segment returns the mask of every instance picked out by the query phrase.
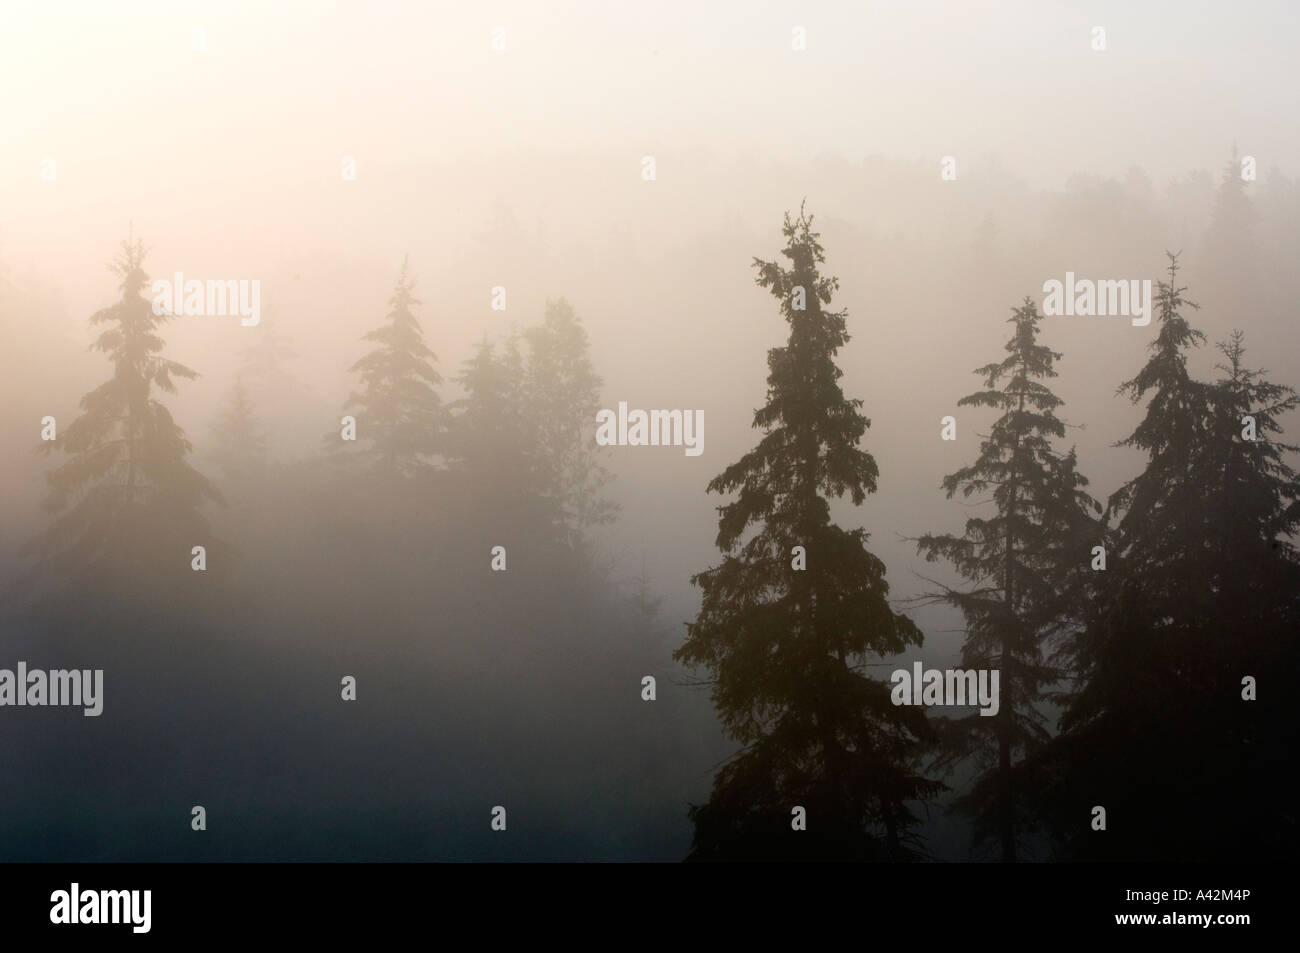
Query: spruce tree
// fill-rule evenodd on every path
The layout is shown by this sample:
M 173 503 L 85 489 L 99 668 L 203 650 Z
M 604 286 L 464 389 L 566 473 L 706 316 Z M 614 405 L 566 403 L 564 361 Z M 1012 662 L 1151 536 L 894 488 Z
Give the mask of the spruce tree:
M 1205 548 L 1208 530 L 1202 480 L 1211 415 L 1209 388 L 1187 372 L 1187 353 L 1205 340 L 1183 313 L 1198 306 L 1184 298 L 1185 288 L 1177 284 L 1178 260 L 1171 254 L 1168 280 L 1159 282 L 1156 303 L 1158 325 L 1146 364 L 1118 390 L 1135 403 L 1147 400 L 1146 414 L 1131 435 L 1117 444 L 1142 450 L 1148 459 L 1144 471 L 1121 486 L 1107 501 L 1107 570 L 1096 577 L 1082 625 L 1064 640 L 1058 658 L 1072 670 L 1073 686 L 1061 696 L 1066 706 L 1060 718 L 1060 734 L 1040 754 L 1032 768 L 1041 785 L 1040 803 L 1066 857 L 1162 855 L 1159 829 L 1148 822 L 1175 797 L 1170 745 L 1185 757 L 1186 741 L 1170 721 L 1171 710 L 1186 714 L 1189 699 L 1179 682 L 1188 665 L 1199 614 L 1208 609 L 1201 588 L 1206 578 Z M 1124 823 L 1117 835 L 1100 841 L 1090 826 L 1090 811 L 1097 805 Z M 1156 841 L 1141 845 L 1138 832 L 1148 832 Z M 1134 778 L 1135 765 L 1153 769 Z
M 614 520 L 616 507 L 603 496 L 603 490 L 612 478 L 601 462 L 601 450 L 595 442 L 595 416 L 600 407 L 601 381 L 590 360 L 588 334 L 567 299 L 548 303 L 542 323 L 525 331 L 528 351 L 524 397 L 534 438 L 533 476 L 553 511 L 558 538 L 575 550 L 581 547 L 586 529 Z
M 436 356 L 426 343 L 414 310 L 421 302 L 413 294 L 415 282 L 409 274 L 409 259 L 404 261 L 390 301 L 385 323 L 362 338 L 378 345 L 350 368 L 361 376 L 362 390 L 353 393 L 343 409 L 354 412 L 357 423 L 357 441 L 368 446 L 377 469 L 390 476 L 409 477 L 429 465 L 431 456 L 441 453 L 447 420 L 438 390 L 443 380 L 435 368 Z M 337 433 L 326 438 L 337 443 Z
M 1183 315 L 1192 305 L 1178 281 L 1178 259 L 1171 255 L 1168 280 L 1159 283 L 1159 330 L 1146 365 L 1120 389 L 1134 401 L 1147 400 L 1145 417 L 1122 444 L 1145 451 L 1146 468 L 1112 495 L 1108 506 L 1118 516 L 1107 574 L 1099 581 L 1085 625 L 1064 647 L 1078 682 L 1060 722 L 1062 730 L 1042 762 L 1046 798 L 1067 857 L 1200 860 L 1236 856 L 1244 839 L 1269 852 L 1296 843 L 1293 828 L 1266 794 L 1295 737 L 1296 717 L 1275 699 L 1246 700 L 1243 677 L 1285 680 L 1296 674 L 1297 561 L 1289 538 L 1299 517 L 1296 476 L 1284 459 L 1290 448 L 1268 438 L 1280 430 L 1275 417 L 1295 406 L 1294 394 L 1243 368 L 1241 340 L 1225 345 L 1224 378 L 1209 384 L 1190 375 L 1187 353 L 1205 340 Z M 1115 837 L 1092 837 L 1085 818 L 1090 804 L 1101 804 L 1124 824 Z M 1258 440 L 1247 440 L 1241 417 L 1255 416 Z
M 951 759 L 976 755 L 983 769 L 971 793 L 956 805 L 976 815 L 977 842 L 996 831 L 1002 861 L 1015 861 L 1026 811 L 1016 793 L 1013 766 L 1049 738 L 1043 711 L 1044 690 L 1062 674 L 1047 662 L 1047 641 L 1071 621 L 1070 594 L 1097 534 L 1088 510 L 1101 510 L 1083 489 L 1088 483 L 1077 471 L 1074 452 L 1059 454 L 1052 442 L 1065 436 L 1065 423 L 1055 415 L 1062 402 L 1043 381 L 1057 376 L 1054 365 L 1061 355 L 1038 343 L 1040 313 L 1028 297 L 1009 320 L 1014 329 L 1005 347 L 1006 357 L 974 371 L 984 379 L 984 388 L 959 400 L 958 406 L 990 408 L 1001 413 L 981 445 L 978 460 L 944 478 L 942 485 L 949 499 L 959 492 L 965 499 L 991 492 L 992 515 L 967 518 L 962 536 L 926 534 L 917 545 L 928 561 L 946 560 L 974 587 L 963 591 L 945 587 L 934 597 L 962 611 L 967 632 L 962 651 L 963 667 L 1000 671 L 1000 705 L 993 719 L 976 712 L 962 719 Z
M 1300 721 L 1289 693 L 1276 690 L 1300 679 L 1300 556 L 1293 540 L 1300 525 L 1300 478 L 1290 462 L 1300 448 L 1282 441 L 1281 417 L 1300 406 L 1300 397 L 1293 388 L 1269 382 L 1264 371 L 1246 367 L 1244 335 L 1238 331 L 1218 346 L 1224 357 L 1211 392 L 1213 419 L 1209 464 L 1204 471 L 1216 575 L 1206 581 L 1216 603 L 1205 628 L 1193 689 L 1201 699 L 1204 726 L 1195 734 L 1198 753 L 1214 765 L 1199 779 L 1202 791 L 1211 792 L 1227 816 L 1206 848 L 1206 856 L 1236 857 L 1242 842 L 1260 845 L 1259 854 L 1277 859 L 1290 858 L 1300 843 L 1290 808 L 1276 797 L 1276 779 L 1289 773 L 1300 738 Z M 1245 701 L 1247 676 L 1254 679 L 1253 700 Z
M 883 563 L 867 549 L 865 530 L 841 528 L 830 520 L 830 500 L 846 495 L 858 506 L 877 488 L 876 460 L 858 445 L 870 422 L 841 390 L 835 356 L 848 339 L 844 311 L 828 310 L 838 279 L 819 275 L 825 254 L 802 206 L 798 219 L 784 218 L 788 266 L 755 258 L 756 282 L 775 296 L 791 329 L 787 345 L 769 350 L 768 402 L 755 413 L 753 426 L 764 434 L 756 447 L 709 482 L 708 491 L 739 496 L 719 509 L 720 564 L 692 578 L 702 591 L 701 609 L 675 659 L 710 671 L 713 699 L 727 734 L 744 747 L 718 772 L 709 803 L 693 807 L 693 860 L 781 855 L 894 860 L 916 857 L 912 802 L 935 794 L 942 786 L 915 774 L 908 762 L 929 733 L 921 709 L 893 705 L 888 684 L 866 673 L 869 658 L 897 654 L 922 642 L 918 627 L 890 607 Z M 792 832 L 792 809 L 806 809 L 807 831 Z M 794 547 L 804 547 L 806 569 L 795 568 Z
M 199 510 L 206 499 L 221 500 L 217 490 L 188 461 L 191 445 L 157 394 L 176 392 L 175 379 L 195 379 L 196 371 L 162 356 L 164 343 L 157 332 L 168 316 L 156 314 L 146 290 L 150 282 L 144 270 L 144 243 L 127 240 L 110 268 L 120 277 L 120 300 L 91 316 L 91 327 L 105 326 L 91 346 L 107 355 L 113 366 L 113 376 L 80 399 L 81 415 L 59 431 L 57 440 L 40 444 L 39 451 L 65 453 L 69 459 L 47 474 L 49 492 L 44 505 L 55 517 L 48 530 L 25 548 L 38 559 L 33 569 L 84 580 L 90 574 L 147 584 L 157 577 L 189 572 L 191 547 L 210 544 L 207 522 Z
M 1300 449 L 1275 438 L 1284 432 L 1278 418 L 1300 406 L 1300 397 L 1293 388 L 1268 382 L 1262 371 L 1245 367 L 1244 333 L 1234 330 L 1228 340 L 1217 345 L 1226 362 L 1215 366 L 1222 373 L 1212 388 L 1213 412 L 1213 469 L 1214 506 L 1211 515 L 1219 550 L 1218 563 L 1231 604 L 1257 604 L 1271 592 L 1276 602 L 1276 590 L 1261 589 L 1277 567 L 1295 563 L 1300 555 L 1292 541 L 1300 523 L 1300 482 L 1287 457 Z

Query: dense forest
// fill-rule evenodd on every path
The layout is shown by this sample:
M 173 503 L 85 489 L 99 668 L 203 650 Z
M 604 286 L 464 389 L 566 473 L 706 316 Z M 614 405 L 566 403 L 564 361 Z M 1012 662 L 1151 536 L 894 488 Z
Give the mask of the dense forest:
M 1300 245 L 1297 183 L 1275 172 L 1252 197 L 1235 153 L 1215 182 L 1199 173 L 1160 197 L 1143 178 L 1076 177 L 1064 193 L 1021 197 L 1025 214 L 966 208 L 963 241 L 869 234 L 852 214 L 790 201 L 780 232 L 746 231 L 679 253 L 761 294 L 693 304 L 690 322 L 721 308 L 775 316 L 753 350 L 714 353 L 718 384 L 746 382 L 727 402 L 696 401 L 710 421 L 703 469 L 666 469 L 683 453 L 598 443 L 597 415 L 629 394 L 601 368 L 580 281 L 519 320 L 485 329 L 467 349 L 444 336 L 457 298 L 422 274 L 418 255 L 399 257 L 347 324 L 351 357 L 326 377 L 299 362 L 304 322 L 286 293 L 209 369 L 194 348 L 179 360 L 168 336 L 187 319 L 153 307 L 153 248 L 130 231 L 112 258 L 85 356 L 60 332 L 63 304 L 51 288 L 0 265 L 0 322 L 29 359 L 14 371 L 3 438 L 11 468 L 4 528 L 6 666 L 104 670 L 103 714 L 10 708 L 0 726 L 11 769 L 0 783 L 0 853 L 10 860 L 834 859 L 883 861 L 1285 858 L 1297 847 L 1295 816 L 1279 786 L 1297 739 L 1284 687 L 1300 674 L 1300 481 L 1285 431 L 1300 396 L 1264 364 L 1255 336 L 1295 324 L 1294 304 L 1275 279 Z M 1082 276 L 1153 279 L 1151 323 L 1045 314 L 1042 284 L 1065 275 L 1063 261 Z M 889 673 L 917 662 L 1000 673 L 998 710 L 896 703 Z M 961 328 L 933 352 L 891 352 L 889 328 L 915 292 Z M 1071 346 L 1104 322 L 1122 349 L 1072 382 Z M 714 561 L 666 542 L 682 523 L 698 530 L 700 502 L 717 515 Z M 1166 246 L 1167 224 L 1198 207 L 1205 228 L 1187 248 Z M 528 239 L 508 216 L 481 240 L 508 253 Z M 656 407 L 710 395 L 676 383 Z M 889 192 L 914 173 L 901 163 L 876 179 Z M 756 334 L 718 317 L 710 335 Z M 1087 391 L 1086 421 L 1060 393 Z M 868 272 L 872 294 L 841 299 Z M 193 806 L 205 808 L 203 838 L 190 823 Z M 748 422 L 734 409 L 761 392 Z M 202 387 L 205 413 L 182 397 Z

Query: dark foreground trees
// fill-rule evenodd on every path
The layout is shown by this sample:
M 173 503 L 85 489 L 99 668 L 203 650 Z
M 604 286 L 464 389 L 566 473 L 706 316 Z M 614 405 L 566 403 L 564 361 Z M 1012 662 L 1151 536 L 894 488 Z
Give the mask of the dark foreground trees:
M 1277 441 L 1279 415 L 1296 407 L 1296 394 L 1245 368 L 1241 338 L 1225 343 L 1221 379 L 1201 382 L 1187 370 L 1187 355 L 1205 339 L 1185 317 L 1192 305 L 1178 281 L 1178 260 L 1171 256 L 1167 280 L 1158 285 L 1159 330 L 1147 362 L 1121 390 L 1135 402 L 1146 400 L 1146 415 L 1123 444 L 1145 452 L 1145 468 L 1110 497 L 1110 510 L 1117 518 L 1108 567 L 1088 604 L 1082 629 L 1064 643 L 1062 657 L 1078 680 L 1061 721 L 1061 733 L 1032 765 L 1032 777 L 1066 857 L 1170 860 L 1289 856 L 1297 841 L 1296 818 L 1277 787 L 1295 747 L 1297 718 L 1286 692 L 1296 677 L 1300 562 L 1290 539 L 1300 522 L 1300 483 L 1285 458 L 1294 449 Z M 1104 808 L 1106 829 L 1099 830 L 1097 808 Z

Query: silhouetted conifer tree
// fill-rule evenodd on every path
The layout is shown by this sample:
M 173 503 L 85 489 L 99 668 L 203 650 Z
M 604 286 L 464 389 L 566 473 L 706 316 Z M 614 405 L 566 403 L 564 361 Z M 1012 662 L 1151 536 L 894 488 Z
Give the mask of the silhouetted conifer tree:
M 50 528 L 26 547 L 39 560 L 32 569 L 80 579 L 89 573 L 110 572 L 115 579 L 155 585 L 158 579 L 189 572 L 191 547 L 212 544 L 200 508 L 205 499 L 221 500 L 213 485 L 188 463 L 191 445 L 156 394 L 175 392 L 175 379 L 196 379 L 196 371 L 161 356 L 164 344 L 157 332 L 168 316 L 154 314 L 143 264 L 146 252 L 141 241 L 126 241 L 111 268 L 120 278 L 121 299 L 90 317 L 91 327 L 105 326 L 91 347 L 106 354 L 113 365 L 113 376 L 81 399 L 82 414 L 59 430 L 57 441 L 41 443 L 40 452 L 62 452 L 69 458 L 46 476 L 50 488 L 44 507 L 56 515 Z
M 703 591 L 702 607 L 675 659 L 711 671 L 714 701 L 728 735 L 744 746 L 718 773 L 709 803 L 691 808 L 695 831 L 692 860 L 773 856 L 904 859 L 916 856 L 912 802 L 936 793 L 942 786 L 915 774 L 908 763 L 928 731 L 921 708 L 894 706 L 888 684 L 864 672 L 868 657 L 894 655 L 922 642 L 921 633 L 909 619 L 890 609 L 884 564 L 867 550 L 863 529 L 846 530 L 831 522 L 829 500 L 847 494 L 856 506 L 877 488 L 877 464 L 858 444 L 870 422 L 859 412 L 862 401 L 844 398 L 834 357 L 847 338 L 844 313 L 827 310 L 839 282 L 818 273 L 825 256 L 803 208 L 796 221 L 785 215 L 788 267 L 756 259 L 757 283 L 772 292 L 791 328 L 788 343 L 769 352 L 768 400 L 753 419 L 764 435 L 757 446 L 709 483 L 709 492 L 740 494 L 736 500 L 721 507 L 717 545 L 725 556 L 721 564 L 692 578 Z M 793 807 L 807 811 L 807 831 L 791 830 Z M 792 569 L 793 547 L 806 548 L 806 570 Z
M 1187 352 L 1205 339 L 1183 316 L 1186 289 L 1177 284 L 1178 258 L 1170 256 L 1169 277 L 1158 292 L 1159 332 L 1146 365 L 1121 390 L 1136 402 L 1148 397 L 1145 417 L 1123 444 L 1141 449 L 1147 456 L 1146 468 L 1111 497 L 1110 508 L 1119 515 L 1113 552 L 1083 630 L 1067 642 L 1065 651 L 1079 682 L 1039 770 L 1065 855 L 1084 858 L 1197 859 L 1235 857 L 1249 841 L 1252 851 L 1283 853 L 1296 843 L 1295 823 L 1269 789 L 1296 738 L 1294 711 L 1261 691 L 1256 702 L 1243 699 L 1243 677 L 1276 684 L 1296 677 L 1297 593 L 1300 589 L 1295 550 L 1289 540 L 1300 518 L 1300 485 L 1283 455 L 1291 449 L 1266 437 L 1280 431 L 1275 416 L 1295 407 L 1295 394 L 1242 367 L 1240 338 L 1225 346 L 1224 378 L 1214 383 L 1198 382 L 1186 369 Z M 1106 806 L 1111 822 L 1103 837 L 1089 829 L 1090 806 Z M 1242 416 L 1254 415 L 1257 440 L 1246 439 Z
M 1088 510 L 1102 508 L 1083 491 L 1088 482 L 1077 472 L 1074 451 L 1060 455 L 1052 442 L 1065 436 L 1065 425 L 1055 414 L 1062 402 L 1042 381 L 1057 376 L 1053 365 L 1061 356 L 1037 342 L 1040 313 L 1028 297 L 1008 321 L 1015 327 L 1002 360 L 976 369 L 986 388 L 961 399 L 957 405 L 990 408 L 1001 413 L 982 443 L 977 461 L 944 478 L 942 486 L 950 499 L 959 492 L 966 498 L 991 492 L 992 514 L 967 518 L 963 535 L 925 535 L 917 545 L 928 561 L 947 560 L 974 587 L 963 591 L 945 587 L 935 597 L 961 610 L 968 628 L 962 651 L 963 667 L 1000 670 L 999 712 L 991 718 L 976 712 L 960 720 L 951 757 L 977 756 L 984 769 L 971 792 L 956 805 L 976 815 L 977 842 L 995 832 L 1004 862 L 1016 860 L 1018 836 L 1027 819 L 1014 785 L 1013 765 L 1049 739 L 1042 707 L 1044 689 L 1061 676 L 1046 660 L 1046 641 L 1071 620 L 1071 591 L 1099 534 Z
M 1293 388 L 1268 382 L 1262 371 L 1247 368 L 1244 363 L 1244 333 L 1235 330 L 1227 341 L 1218 345 L 1227 363 L 1216 365 L 1222 374 L 1213 387 L 1213 444 L 1214 508 L 1211 515 L 1220 549 L 1219 568 L 1224 571 L 1232 601 L 1256 604 L 1267 593 L 1272 593 L 1271 601 L 1276 601 L 1276 588 L 1250 593 L 1267 584 L 1268 574 L 1279 566 L 1297 561 L 1297 550 L 1292 540 L 1300 523 L 1300 483 L 1286 456 L 1300 449 L 1274 439 L 1283 432 L 1278 417 L 1300 406 L 1300 398 Z
M 368 446 L 379 469 L 390 476 L 410 476 L 430 464 L 430 457 L 441 452 L 447 420 L 438 390 L 443 380 L 435 368 L 436 356 L 426 343 L 413 309 L 421 303 L 413 294 L 415 282 L 409 274 L 409 262 L 404 260 L 392 297 L 386 323 L 362 338 L 378 345 L 350 368 L 361 375 L 362 389 L 352 394 L 344 407 L 357 418 L 357 441 Z M 339 440 L 337 433 L 326 437 L 332 444 Z

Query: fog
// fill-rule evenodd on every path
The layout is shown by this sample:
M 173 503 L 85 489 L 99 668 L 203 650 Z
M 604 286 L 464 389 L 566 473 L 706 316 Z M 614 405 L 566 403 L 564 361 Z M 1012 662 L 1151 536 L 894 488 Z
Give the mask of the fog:
M 9 597 L 1 662 L 105 668 L 105 715 L 6 710 L 5 840 L 14 859 L 682 859 L 691 844 L 687 805 L 707 799 L 715 767 L 733 750 L 697 677 L 671 660 L 700 604 L 691 576 L 717 563 L 717 505 L 705 485 L 758 442 L 751 418 L 765 400 L 768 350 L 786 342 L 787 324 L 750 263 L 780 258 L 782 217 L 804 206 L 815 219 L 851 340 L 837 355 L 845 396 L 862 399 L 880 486 L 860 507 L 834 501 L 835 521 L 867 530 L 898 605 L 926 635 L 920 652 L 878 663 L 956 664 L 964 623 L 952 608 L 911 603 L 934 578 L 955 585 L 958 576 L 917 556 L 915 536 L 960 530 L 969 508 L 945 498 L 939 481 L 973 457 L 993 415 L 956 404 L 980 385 L 973 369 L 1001 357 L 1011 309 L 1069 271 L 1086 278 L 1161 280 L 1173 251 L 1209 344 L 1192 355 L 1192 372 L 1212 376 L 1215 342 L 1242 328 L 1249 361 L 1283 384 L 1300 382 L 1294 303 L 1278 285 L 1300 251 L 1300 134 L 1292 4 L 1126 3 L 389 4 L 7 3 L 0 32 L 0 393 L 2 582 L 23 587 L 21 545 L 48 525 L 45 473 L 59 460 L 37 454 L 43 417 L 72 422 L 82 397 L 113 374 L 88 319 L 121 295 L 109 265 L 127 236 L 144 240 L 148 277 L 260 281 L 260 318 L 179 315 L 160 327 L 165 356 L 199 372 L 162 399 L 193 446 L 192 465 L 223 488 L 227 505 L 204 504 L 214 535 L 240 553 L 228 592 L 166 596 L 168 621 L 142 622 L 140 604 L 101 612 L 84 592 L 49 635 Z M 592 569 L 557 582 L 508 527 L 414 491 L 394 517 L 374 486 L 334 482 L 321 440 L 338 429 L 370 331 L 382 324 L 405 258 L 446 405 L 466 395 L 455 379 L 480 343 L 539 325 L 549 302 L 567 299 L 586 331 L 603 407 L 700 409 L 706 423 L 699 457 L 675 447 L 611 447 L 601 453 L 618 519 L 588 530 Z M 1138 451 L 1113 447 L 1142 417 L 1115 389 L 1139 370 L 1158 329 L 1122 317 L 1047 316 L 1041 341 L 1062 354 L 1054 387 L 1093 494 L 1101 499 L 1142 468 Z M 287 346 L 276 386 L 253 391 L 273 470 L 255 491 L 231 490 L 212 433 L 249 351 L 272 335 Z M 1255 216 L 1248 232 L 1215 233 L 1215 197 L 1248 156 L 1259 171 L 1244 187 Z M 937 810 L 925 831 L 936 859 L 979 859 L 962 825 Z M 214 837 L 195 847 L 186 820 L 192 804 L 207 805 Z M 512 841 L 491 840 L 487 811 L 507 804 Z M 660 604 L 652 620 L 631 605 L 641 579 Z M 499 515 L 512 505 L 481 487 L 474 506 Z M 509 572 L 492 579 L 489 549 L 510 549 Z M 337 697 L 341 676 L 358 678 L 355 706 Z M 1238 247 L 1253 270 L 1225 266 L 1223 247 Z M 653 706 L 638 695 L 645 674 L 660 682 Z M 940 440 L 940 419 L 952 413 L 959 438 Z

